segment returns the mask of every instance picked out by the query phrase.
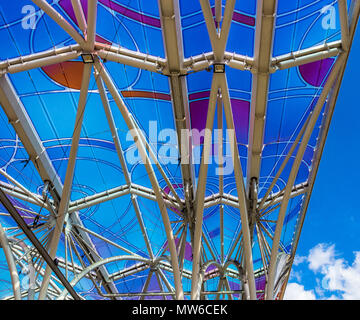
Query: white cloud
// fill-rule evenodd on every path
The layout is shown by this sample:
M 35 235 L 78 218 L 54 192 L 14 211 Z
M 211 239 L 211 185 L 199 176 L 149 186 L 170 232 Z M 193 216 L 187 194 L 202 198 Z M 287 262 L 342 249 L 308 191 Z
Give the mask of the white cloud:
M 307 256 L 300 256 L 296 255 L 293 262 L 293 265 L 296 266 L 306 261 L 307 260 Z
M 335 245 L 330 246 L 326 244 L 320 243 L 313 248 L 309 251 L 309 255 L 307 259 L 309 263 L 309 267 L 311 271 L 317 272 L 321 270 L 323 268 L 328 265 L 330 265 L 334 262 L 335 258 Z
M 360 290 L 359 292 L 360 284 L 360 252 L 355 252 L 355 259 L 351 266 L 343 259 L 334 259 L 333 263 L 323 266 L 321 273 L 324 275 L 324 279 L 327 283 L 328 287 L 327 289 L 331 291 L 340 291 L 340 297 L 345 300 L 360 300 Z
M 354 253 L 355 257 L 354 261 L 350 263 L 341 257 L 335 250 L 335 245 L 320 243 L 310 250 L 307 259 L 309 269 L 314 272 L 317 277 L 316 281 L 317 285 L 313 292 L 313 290 L 305 290 L 301 284 L 295 283 L 289 283 L 285 296 L 288 299 L 295 299 L 297 298 L 302 300 L 315 299 L 317 295 L 319 299 L 323 299 L 360 300 L 360 251 Z M 299 263 L 303 262 L 302 256 L 298 261 Z
M 316 298 L 315 294 L 314 294 L 313 290 L 305 290 L 304 286 L 297 283 L 288 283 L 286 289 L 284 297 L 284 300 L 315 300 Z

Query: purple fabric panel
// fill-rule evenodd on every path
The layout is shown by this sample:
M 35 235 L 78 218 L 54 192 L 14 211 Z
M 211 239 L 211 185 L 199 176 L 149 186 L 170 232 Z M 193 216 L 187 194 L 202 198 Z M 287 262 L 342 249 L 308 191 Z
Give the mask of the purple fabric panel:
M 232 109 L 233 115 L 236 134 L 237 139 L 238 143 L 248 144 L 248 141 L 249 118 L 250 107 L 250 103 L 247 101 L 242 100 L 238 99 L 231 99 Z
M 99 0 L 99 2 L 111 9 L 127 17 L 145 24 L 160 28 L 161 26 L 160 19 L 154 18 L 137 12 L 131 9 L 129 9 L 111 0 Z M 75 15 L 70 0 L 59 0 L 59 4 L 67 13 L 72 20 L 77 24 L 76 16 Z M 82 5 L 85 17 L 87 17 L 87 0 L 81 0 Z
M 127 8 L 113 1 L 109 0 L 99 0 L 99 2 L 119 13 L 134 20 L 138 21 L 145 24 L 160 28 L 161 24 L 160 19 L 151 17 L 143 14 L 141 14 L 133 10 Z
M 255 279 L 256 290 L 263 290 L 265 289 L 266 281 L 265 277 L 264 275 Z M 240 286 L 239 283 L 231 281 L 229 281 L 229 285 L 231 290 L 240 290 Z M 264 296 L 264 294 L 262 293 L 257 293 L 257 299 L 262 300 L 263 300 Z M 240 296 L 238 294 L 234 294 L 235 298 L 236 297 Z
M 174 189 L 176 190 L 177 188 L 181 188 L 182 190 L 183 186 L 182 184 L 173 184 Z M 167 195 L 168 194 L 170 193 L 170 189 L 167 185 L 164 189 L 164 191 Z
M 185 252 L 184 256 L 185 260 L 190 261 L 192 261 L 193 258 L 192 253 L 192 248 L 190 243 L 188 242 L 186 242 L 185 247 Z M 176 238 L 175 241 L 176 246 L 179 252 L 180 242 L 180 238 Z
M 238 99 L 231 99 L 232 110 L 233 114 L 236 136 L 239 143 L 247 144 L 248 142 L 249 113 L 250 107 L 250 102 Z M 208 106 L 208 99 L 204 99 L 190 102 L 190 107 L 191 125 L 192 129 L 196 129 L 200 131 L 204 129 L 206 125 L 206 121 Z M 203 139 L 201 139 L 199 143 L 203 143 Z
M 195 100 L 199 99 L 208 98 L 210 95 L 210 91 L 200 91 L 202 92 L 198 92 L 190 94 L 189 95 L 189 100 L 192 101 L 190 100 Z
M 153 274 L 150 281 L 147 291 L 150 292 L 161 292 L 161 290 L 157 279 L 155 274 Z M 146 296 L 145 300 L 159 300 L 164 298 L 160 296 Z M 165 296 L 167 300 L 168 300 L 172 299 L 172 296 Z M 140 292 L 142 289 L 144 288 L 140 288 Z
M 246 15 L 236 12 L 234 12 L 233 16 L 233 20 L 237 22 L 251 26 L 255 26 L 255 18 L 254 18 L 250 16 Z
M 208 266 L 205 272 L 209 272 L 213 270 L 217 269 L 216 265 L 212 264 L 209 266 Z
M 148 288 L 148 292 L 159 292 L 160 290 L 160 288 L 157 280 L 155 274 L 153 274 L 150 281 Z
M 259 290 L 263 290 L 265 289 L 266 281 L 265 275 L 263 275 L 255 279 L 256 289 Z
M 132 292 L 140 292 L 142 291 L 144 286 L 145 280 L 135 279 L 131 279 L 133 280 L 130 280 L 128 285 L 130 289 L 129 291 Z M 153 274 L 150 280 L 149 286 L 148 287 L 147 292 L 161 292 L 160 287 L 155 274 Z M 162 297 L 156 296 L 146 296 L 145 299 L 148 300 L 157 300 L 162 299 Z M 132 297 L 126 299 L 130 300 L 138 300 L 138 297 Z M 173 298 L 170 296 L 166 296 L 167 301 Z M 146 279 L 147 275 L 143 278 Z
M 185 251 L 184 256 L 185 260 L 190 261 L 192 261 L 193 258 L 192 253 L 192 247 L 190 243 L 188 242 L 186 242 L 185 247 Z M 175 244 L 178 252 L 180 251 L 179 246 L 180 248 L 180 238 L 175 238 Z M 166 241 L 162 247 L 163 249 L 168 246 L 168 241 Z M 169 251 L 169 248 L 167 248 L 167 251 Z
M 65 12 L 66 12 L 76 25 L 77 25 L 77 21 L 71 2 L 71 0 L 60 0 L 59 3 L 59 4 Z M 87 19 L 87 1 L 85 0 L 81 0 L 81 2 L 84 14 L 86 19 Z
M 301 75 L 306 82 L 313 86 L 317 87 L 321 85 L 325 79 L 334 61 L 334 59 L 330 58 L 329 58 L 322 60 L 313 62 L 299 66 L 299 70 Z
M 233 14 L 232 20 L 237 22 L 251 26 L 255 26 L 255 18 L 252 17 L 241 13 L 235 12 Z M 211 8 L 214 18 L 215 16 L 215 7 L 213 7 Z M 215 22 L 216 26 L 217 26 L 216 20 Z
M 229 285 L 231 290 L 240 290 L 240 284 L 236 282 L 232 281 L 229 281 Z M 236 297 L 239 297 L 239 294 L 235 294 L 232 296 Z
M 255 282 L 256 290 L 265 290 L 266 282 L 265 274 L 255 279 Z M 257 299 L 259 300 L 263 300 L 264 298 L 264 293 L 257 293 Z
M 190 110 L 191 124 L 191 128 L 199 130 L 199 132 L 203 130 L 206 126 L 206 121 L 208 106 L 208 100 L 200 100 L 196 101 L 190 102 Z M 200 143 L 203 143 L 203 137 L 200 141 Z

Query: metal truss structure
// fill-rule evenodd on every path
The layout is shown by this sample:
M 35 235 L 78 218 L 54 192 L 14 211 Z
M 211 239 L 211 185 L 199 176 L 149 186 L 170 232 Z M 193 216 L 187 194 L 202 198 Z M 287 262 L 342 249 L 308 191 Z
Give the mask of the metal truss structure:
M 74 288 L 81 279 L 90 279 L 100 296 L 107 299 L 140 298 L 204 299 L 212 295 L 219 299 L 257 299 L 259 295 L 268 300 L 283 298 L 320 160 L 359 16 L 360 1 L 352 0 L 348 11 L 346 0 L 338 1 L 341 25 L 341 40 L 329 42 L 306 49 L 274 57 L 272 52 L 277 5 L 277 0 L 257 0 L 254 57 L 249 57 L 225 51 L 236 0 L 226 0 L 224 14 L 220 14 L 222 1 L 215 0 L 215 26 L 212 9 L 208 0 L 199 0 L 212 48 L 210 52 L 184 59 L 179 6 L 178 0 L 158 0 L 166 59 L 112 45 L 105 45 L 96 41 L 97 0 L 89 0 L 86 20 L 79 0 L 70 1 L 82 32 L 74 29 L 46 0 L 31 0 L 70 36 L 76 44 L 0 62 L 0 104 L 44 183 L 44 193 L 33 193 L 2 169 L 1 173 L 10 183 L 0 182 L 0 199 L 7 212 L 1 214 L 14 218 L 18 232 L 13 236 L 7 236 L 7 229 L 0 226 L 0 243 L 6 257 L 14 293 L 6 299 L 85 299 Z M 208 162 L 210 143 L 205 140 L 197 180 L 192 159 L 192 139 L 180 140 L 182 130 L 191 129 L 187 82 L 186 78 L 188 74 L 223 65 L 238 72 L 252 73 L 252 83 L 247 170 L 245 179 L 237 147 L 231 147 L 237 196 L 223 192 L 223 177 L 219 177 L 219 193 L 206 196 Z M 90 63 L 85 63 L 65 179 L 63 184 L 10 80 L 9 75 L 75 59 L 81 56 L 90 59 Z M 263 197 L 258 199 L 259 183 L 270 76 L 280 70 L 292 68 L 334 56 L 337 60 L 328 76 L 317 102 L 283 159 L 282 163 Z M 175 127 L 179 137 L 182 183 L 184 197 L 179 196 L 161 164 L 157 162 L 150 144 L 120 94 L 104 61 L 110 61 L 160 74 L 169 79 Z M 84 112 L 92 73 L 96 80 L 97 87 L 119 161 L 123 170 L 126 184 L 74 201 L 70 199 Z M 129 194 L 148 253 L 148 259 L 86 227 L 79 216 L 79 211 L 121 197 Z M 224 205 L 238 210 L 242 226 L 227 254 L 224 253 L 224 223 L 220 219 L 221 259 L 217 259 L 203 231 L 203 214 L 205 209 L 218 206 L 222 218 Z M 131 179 L 109 100 L 110 94 L 133 137 L 151 183 L 151 188 L 136 184 Z M 213 72 L 206 126 L 213 133 L 216 107 L 218 117 L 224 117 L 227 129 L 235 129 L 226 73 Z M 155 255 L 144 223 L 139 198 L 146 198 L 157 203 L 166 233 L 169 255 Z M 286 255 L 281 269 L 279 266 L 283 250 L 280 239 L 290 199 L 303 194 L 304 198 L 291 252 Z M 294 184 L 307 145 L 322 111 L 324 113 L 310 177 L 304 183 Z M 141 292 L 119 292 L 115 284 L 120 279 L 124 279 L 145 270 L 149 272 Z M 31 226 L 25 222 L 11 198 L 20 200 L 42 209 L 41 213 L 34 212 L 37 221 Z M 27 290 L 21 290 L 17 266 L 33 265 L 35 284 Z M 123 255 L 101 258 L 93 239 L 104 242 L 122 251 Z M 187 233 L 191 236 L 192 256 L 192 269 L 183 268 Z M 289 177 L 283 189 L 274 193 L 273 188 L 291 158 Z M 136 262 L 130 267 L 110 273 L 106 267 L 109 263 L 125 260 Z M 253 250 L 255 231 L 263 267 L 256 271 L 253 266 Z M 278 209 L 274 230 L 266 227 L 268 221 L 266 215 Z M 149 284 L 154 274 L 161 289 L 158 293 L 148 291 Z M 175 229 L 169 217 L 169 210 L 180 216 L 181 226 Z M 266 285 L 264 290 L 256 290 L 256 277 L 265 275 Z M 206 280 L 218 278 L 218 287 L 216 291 L 206 289 Z M 170 191 L 165 194 L 154 171 L 160 172 Z M 62 258 L 57 255 L 60 237 L 65 238 L 65 254 Z M 239 289 L 230 288 L 229 278 L 239 281 Z M 184 291 L 184 278 L 191 282 L 190 289 Z M 219 137 L 220 156 L 223 148 L 222 136 Z M 174 243 L 177 236 L 181 244 Z M 79 246 L 84 254 L 78 253 Z M 80 264 L 74 262 L 76 256 Z

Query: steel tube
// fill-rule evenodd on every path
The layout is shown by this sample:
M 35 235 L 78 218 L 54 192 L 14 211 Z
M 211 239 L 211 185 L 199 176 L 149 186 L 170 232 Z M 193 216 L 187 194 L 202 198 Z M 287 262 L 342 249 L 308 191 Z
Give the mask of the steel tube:
M 296 178 L 306 147 L 314 128 L 319 115 L 332 86 L 344 62 L 345 58 L 344 54 L 341 54 L 338 58 L 330 73 L 316 105 L 310 117 L 310 119 L 303 136 L 299 147 L 292 167 L 290 173 L 285 190 L 283 200 L 281 204 L 276 225 L 275 233 L 273 239 L 270 262 L 268 272 L 268 282 L 266 288 L 266 299 L 273 300 L 273 295 L 274 281 L 276 269 L 276 262 L 278 254 L 279 245 L 283 223 L 292 187 Z
M 64 46 L 65 47 L 55 48 L 26 55 L 19 57 L 13 58 L 6 60 L 4 60 L 0 62 L 0 69 L 4 69 L 8 67 L 9 66 L 40 59 L 55 56 L 60 54 L 72 52 L 77 51 L 81 51 L 81 46 L 77 44 L 76 45 Z
M 54 258 L 56 254 L 65 219 L 69 204 L 70 197 L 74 174 L 77 153 L 78 149 L 84 114 L 87 99 L 90 77 L 92 68 L 92 64 L 84 64 L 84 68 L 81 87 L 73 133 L 72 137 L 72 141 L 69 158 L 67 166 L 64 184 L 58 211 L 58 215 L 50 243 L 50 251 L 49 253 L 50 257 Z M 45 298 L 51 271 L 51 269 L 47 265 L 39 296 L 39 301 Z
M 130 193 L 130 189 L 128 185 L 123 185 L 125 186 L 122 186 L 111 189 L 89 196 L 73 201 L 69 203 L 68 213 L 70 213 L 84 209 L 101 203 L 107 201 L 126 195 Z
M 137 68 L 147 70 L 151 72 L 159 73 L 160 71 L 159 65 L 156 63 L 144 60 L 129 56 L 124 55 L 117 53 L 112 52 L 103 50 L 99 50 L 97 53 L 99 57 L 100 57 L 104 60 L 107 60 L 134 67 Z
M 252 83 L 251 96 L 248 152 L 246 180 L 246 190 L 249 191 L 251 179 L 254 178 L 259 182 L 261 155 L 263 148 L 263 143 L 265 122 L 267 107 L 270 73 L 270 67 L 272 55 L 273 41 L 275 26 L 275 19 L 277 8 L 277 0 L 258 0 L 257 6 L 255 36 L 254 63 L 252 70 Z
M 220 60 L 219 61 L 223 59 L 227 42 L 232 20 L 236 0 L 226 0 L 225 8 L 220 31 L 220 35 L 219 39 L 216 44 L 213 48 L 215 55 L 215 57 Z M 215 52 L 219 51 L 219 55 L 218 58 L 216 53 Z
M 204 143 L 198 179 L 195 203 L 195 223 L 193 255 L 192 280 L 192 294 L 191 298 L 195 300 L 199 299 L 199 287 L 201 284 L 198 279 L 198 276 L 200 268 L 200 261 L 202 232 L 203 216 L 205 192 L 209 157 L 212 142 L 211 139 L 211 134 L 213 127 L 214 117 L 216 104 L 219 85 L 219 74 L 214 73 L 213 76 L 208 107 L 205 131 Z
M 79 27 L 80 29 L 83 33 L 85 35 L 87 27 L 87 23 L 80 0 L 71 0 L 72 7 L 75 14 L 76 19 Z
M 288 69 L 288 68 L 300 66 L 305 64 L 317 61 L 336 56 L 341 52 L 341 49 L 337 48 L 333 48 L 325 51 L 321 51 L 307 55 L 302 56 L 298 58 L 291 59 L 280 62 L 275 65 L 275 68 L 281 70 Z
M 210 2 L 207 0 L 200 0 L 200 2 L 203 14 L 206 24 L 210 40 L 213 50 L 214 55 L 214 59 L 217 61 L 221 61 L 222 59 L 223 52 L 219 52 L 220 47 L 216 47 L 216 43 L 218 42 L 219 38 L 219 36 L 216 29 L 212 12 L 210 5 Z
M 37 202 L 37 205 L 42 206 L 44 205 L 44 201 L 35 195 L 13 178 L 2 169 L 0 169 L 0 174 L 2 175 L 16 186 L 23 192 L 31 198 L 36 202 Z
M 116 149 L 119 160 L 121 164 L 126 182 L 130 189 L 131 183 L 131 179 L 130 175 L 125 159 L 124 154 L 117 131 L 115 123 L 109 103 L 105 91 L 102 79 L 95 74 L 97 85 L 107 119 L 112 135 L 113 139 Z M 136 195 L 131 195 L 131 199 L 143 236 L 149 255 L 152 260 L 153 256 L 154 258 L 152 249 L 144 223 L 143 219 L 142 214 L 139 207 Z
M 223 100 L 226 121 L 228 130 L 234 132 L 231 151 L 234 167 L 234 173 L 238 198 L 239 208 L 241 219 L 241 225 L 243 236 L 243 241 L 246 273 L 248 278 L 249 285 L 250 299 L 255 300 L 256 298 L 256 291 L 252 255 L 252 248 L 249 225 L 248 216 L 247 203 L 242 169 L 241 166 L 235 130 L 234 122 L 227 82 L 225 74 L 221 74 L 220 83 Z
M 177 256 L 177 252 L 170 222 L 166 207 L 162 197 L 162 193 L 148 155 L 147 156 L 146 148 L 142 140 L 139 136 L 138 131 L 128 110 L 109 75 L 103 66 L 96 60 L 95 67 L 106 85 L 117 105 L 132 135 L 137 146 L 148 174 L 151 183 L 154 190 L 161 214 L 166 232 L 171 259 L 174 272 L 174 277 L 177 299 L 183 299 L 183 292 Z
M 340 20 L 341 30 L 341 36 L 342 48 L 345 52 L 349 50 L 350 42 L 350 37 L 349 22 L 347 6 L 347 0 L 338 0 L 338 4 Z
M 86 39 L 85 50 L 92 52 L 94 49 L 96 32 L 97 12 L 97 5 L 98 1 L 96 0 L 89 0 L 88 2 L 87 0 L 88 6 L 87 18 Z
M 295 60 L 302 57 L 311 56 L 312 54 L 316 54 L 320 52 L 325 52 L 334 49 L 338 49 L 340 50 L 342 46 L 341 41 L 342 40 L 338 40 L 326 43 L 297 51 L 282 55 L 274 57 L 271 59 L 272 63 L 272 67 L 274 67 L 279 63 L 289 60 Z
M 150 262 L 146 259 L 142 257 L 120 255 L 122 256 L 115 256 L 108 258 L 103 259 L 98 261 L 94 263 L 82 270 L 82 272 L 78 274 L 74 277 L 70 283 L 71 286 L 75 286 L 78 282 L 90 272 L 95 269 L 108 263 L 119 261 L 128 260 L 134 261 L 132 260 L 149 263 L 147 262 Z M 64 300 L 68 294 L 66 289 L 62 291 L 62 293 L 58 296 L 57 300 Z

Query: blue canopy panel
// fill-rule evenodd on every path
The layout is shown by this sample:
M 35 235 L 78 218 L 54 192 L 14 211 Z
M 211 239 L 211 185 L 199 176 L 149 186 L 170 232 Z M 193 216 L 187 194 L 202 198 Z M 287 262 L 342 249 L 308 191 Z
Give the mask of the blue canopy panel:
M 319 0 L 315 1 L 309 0 L 303 0 L 293 1 L 279 0 L 277 13 L 274 39 L 273 54 L 274 57 L 314 46 L 320 44 L 341 39 L 341 35 L 340 26 L 338 5 L 336 0 Z M 348 6 L 350 5 L 350 1 L 348 1 Z
M 259 185 L 259 198 L 264 195 L 304 124 L 306 119 L 314 108 L 321 93 L 327 78 L 337 58 L 328 58 L 322 60 L 283 70 L 279 70 L 270 76 L 270 83 L 262 158 Z M 327 42 L 341 39 L 340 25 L 336 1 L 299 1 L 295 2 L 279 1 L 274 41 L 273 53 L 274 57 L 291 52 L 294 52 Z M 312 169 L 312 164 L 324 115 L 325 105 L 319 117 L 312 135 L 309 141 L 295 181 L 295 185 L 307 182 Z M 286 214 L 282 239 L 282 245 L 290 252 L 294 233 L 296 232 L 297 224 L 289 222 L 297 221 L 302 210 L 302 206 L 305 196 L 301 195 L 290 200 L 289 207 Z M 298 148 L 294 149 L 292 156 L 273 189 L 273 193 L 279 192 L 285 188 Z M 270 220 L 276 219 L 279 208 L 264 217 Z M 334 22 L 330 21 L 332 12 L 336 13 Z
M 34 165 L 30 160 L 28 155 L 22 144 L 8 120 L 6 115 L 2 109 L 0 109 L 0 132 L 1 136 L 0 143 L 0 169 L 4 171 L 13 178 L 17 180 L 20 184 L 32 192 L 37 193 L 42 192 L 43 183 Z M 11 183 L 6 177 L 0 174 L 0 182 Z
M 83 70 L 81 58 L 11 75 L 11 80 L 62 182 L 64 181 L 71 143 Z M 125 184 L 123 169 L 120 165 L 112 137 L 96 86 L 93 75 L 90 81 L 89 91 L 78 152 L 71 197 L 72 201 Z M 135 117 L 136 121 L 160 158 L 167 156 L 167 148 L 174 140 L 169 141 L 166 130 L 157 140 L 149 134 L 149 123 L 154 124 L 159 131 L 174 128 L 170 94 L 167 78 L 145 71 L 107 61 L 106 65 L 126 104 Z M 131 1 L 126 6 L 116 1 L 100 1 L 98 8 L 98 22 L 109 21 L 109 23 L 97 23 L 97 32 L 96 41 L 108 45 L 114 44 L 145 53 L 164 57 L 157 1 Z M 2 52 L 1 61 L 75 43 L 57 24 L 40 10 L 36 10 L 36 28 L 25 31 L 22 25 L 24 16 L 24 5 L 34 6 L 30 0 L 20 4 L 12 3 L 6 8 L 1 8 L 1 38 L 9 44 Z M 79 211 L 84 226 L 137 254 L 148 257 L 134 209 L 131 204 L 130 196 L 126 196 Z M 6 115 L 1 111 L 1 160 L 2 168 L 24 185 L 29 191 L 41 193 L 43 184 L 20 142 L 6 119 Z M 141 207 L 144 212 L 144 220 L 155 255 L 163 251 L 167 254 L 164 229 L 156 203 L 146 199 L 140 199 Z M 131 159 L 134 155 L 134 143 L 112 97 L 108 96 L 125 157 Z M 139 155 L 128 167 L 132 182 L 147 187 L 152 188 L 143 165 L 139 165 Z M 69 1 L 60 0 L 54 7 L 69 23 L 81 33 Z M 109 245 L 90 235 L 100 255 L 105 258 L 125 253 L 121 250 Z M 178 156 L 174 155 L 175 160 L 168 164 L 164 161 L 163 168 L 175 186 L 181 179 L 178 168 Z M 65 257 L 64 240 L 63 236 L 58 251 L 59 256 Z M 159 172 L 154 169 L 162 187 L 166 186 Z M 81 1 L 86 17 L 87 13 L 87 1 Z M 80 260 L 74 255 L 74 262 L 80 265 Z M 2 222 L 13 221 L 9 218 L 4 218 Z M 77 249 L 81 255 L 82 250 L 76 243 Z M 178 215 L 168 213 L 176 219 Z M 1 176 L 2 181 L 9 182 Z M 3 296 L 11 294 L 7 291 Z
M 199 1 L 193 1 L 189 7 L 187 1 L 180 1 L 180 6 L 182 29 L 184 45 L 184 55 L 186 58 L 212 51 L 210 40 L 207 36 L 207 30 Z M 233 52 L 247 56 L 253 56 L 256 3 L 257 2 L 241 0 L 242 1 L 236 1 L 234 13 L 232 19 L 232 25 L 227 44 L 226 51 Z M 215 1 L 213 0 L 210 3 L 213 14 L 215 17 Z M 221 12 L 224 13 L 224 5 Z

